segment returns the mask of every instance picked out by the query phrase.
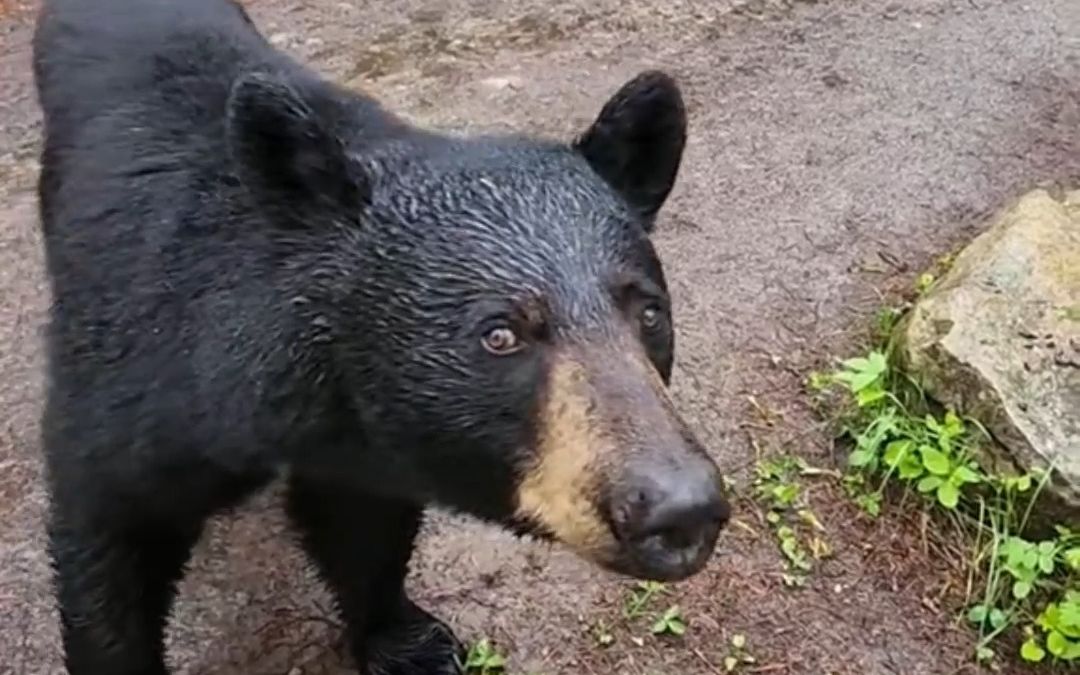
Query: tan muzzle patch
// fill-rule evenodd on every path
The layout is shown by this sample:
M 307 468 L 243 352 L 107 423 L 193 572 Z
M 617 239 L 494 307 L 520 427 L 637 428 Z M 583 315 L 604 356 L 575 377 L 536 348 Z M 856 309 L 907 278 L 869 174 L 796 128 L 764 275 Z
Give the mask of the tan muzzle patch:
M 613 554 L 617 543 L 596 505 L 600 476 L 612 453 L 614 439 L 606 438 L 585 368 L 579 361 L 567 355 L 560 355 L 550 368 L 541 413 L 535 463 L 525 474 L 518 490 L 518 515 L 543 526 L 560 541 L 584 556 L 602 563 Z
M 601 495 L 610 494 L 610 488 L 622 478 L 621 471 L 635 454 L 652 452 L 656 447 L 677 447 L 679 421 L 661 378 L 637 346 L 629 343 L 586 347 L 560 352 L 550 366 L 542 401 L 534 464 L 527 470 L 518 489 L 518 517 L 536 523 L 584 557 L 603 565 L 620 555 L 620 545 L 601 510 Z

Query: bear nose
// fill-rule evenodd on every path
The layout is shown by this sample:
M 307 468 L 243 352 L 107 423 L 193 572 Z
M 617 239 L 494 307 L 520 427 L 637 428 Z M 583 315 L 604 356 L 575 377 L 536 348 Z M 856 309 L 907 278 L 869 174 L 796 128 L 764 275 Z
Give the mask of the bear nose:
M 660 581 L 672 581 L 688 577 L 701 569 L 711 555 L 721 530 L 731 517 L 731 507 L 723 495 L 719 473 L 708 459 L 695 457 L 672 466 L 652 467 L 628 478 L 626 490 L 620 504 L 615 505 L 614 522 L 616 533 L 623 545 L 637 576 Z

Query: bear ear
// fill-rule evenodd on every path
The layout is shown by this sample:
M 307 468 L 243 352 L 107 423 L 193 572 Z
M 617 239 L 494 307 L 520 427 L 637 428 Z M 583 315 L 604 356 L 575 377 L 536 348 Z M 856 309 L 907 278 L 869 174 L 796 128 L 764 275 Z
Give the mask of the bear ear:
M 234 82 L 227 105 L 227 147 L 233 166 L 260 209 L 268 209 L 291 226 L 326 220 L 329 211 L 354 213 L 369 196 L 368 182 L 347 155 L 344 145 L 299 91 L 281 77 L 272 74 L 254 72 L 242 75 Z
M 675 182 L 686 140 L 687 121 L 685 107 L 678 85 L 672 77 L 660 71 L 646 71 L 624 84 L 604 106 L 595 122 L 573 145 L 597 172 L 641 215 L 648 231 L 652 229 L 654 217 L 666 200 Z

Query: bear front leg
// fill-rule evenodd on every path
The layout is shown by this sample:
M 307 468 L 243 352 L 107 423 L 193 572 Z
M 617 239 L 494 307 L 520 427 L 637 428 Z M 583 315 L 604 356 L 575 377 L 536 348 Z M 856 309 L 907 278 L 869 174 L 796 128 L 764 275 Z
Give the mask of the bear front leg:
M 412 603 L 405 595 L 403 584 L 421 517 L 421 508 L 406 502 L 367 495 L 349 488 L 294 476 L 289 487 L 288 514 L 301 535 L 304 547 L 333 593 L 347 627 L 349 643 L 360 671 L 366 675 L 457 675 L 464 649 L 449 627 Z
M 163 632 L 178 581 L 200 531 L 200 524 L 183 527 L 161 523 L 110 523 L 78 516 L 66 518 L 53 511 L 48 522 L 49 550 L 53 564 L 65 662 L 69 675 L 167 675 L 164 659 Z

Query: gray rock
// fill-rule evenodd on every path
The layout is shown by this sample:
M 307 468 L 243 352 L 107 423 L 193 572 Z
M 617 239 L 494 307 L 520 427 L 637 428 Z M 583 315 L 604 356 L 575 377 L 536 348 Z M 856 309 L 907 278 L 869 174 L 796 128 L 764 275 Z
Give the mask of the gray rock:
M 1058 199 L 1038 189 L 1023 197 L 999 215 L 993 225 L 958 255 L 952 267 L 910 313 L 901 330 L 902 355 L 909 371 L 916 375 L 934 398 L 981 421 L 999 442 L 983 460 L 1024 470 L 1053 468 L 1047 499 L 1040 508 L 1063 509 L 1072 523 L 1080 520 L 1080 190 Z

